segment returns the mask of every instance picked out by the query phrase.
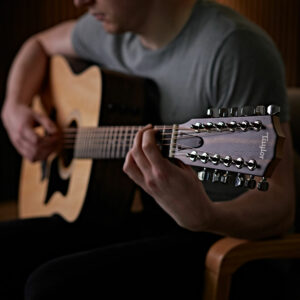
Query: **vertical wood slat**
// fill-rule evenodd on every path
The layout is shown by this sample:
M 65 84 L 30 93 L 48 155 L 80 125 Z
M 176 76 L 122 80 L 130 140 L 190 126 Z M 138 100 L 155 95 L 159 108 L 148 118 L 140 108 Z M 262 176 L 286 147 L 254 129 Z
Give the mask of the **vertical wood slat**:
M 282 55 L 286 68 L 286 78 L 288 86 L 300 86 L 300 0 L 214 0 L 217 2 L 231 7 L 247 17 L 262 27 L 270 34 Z

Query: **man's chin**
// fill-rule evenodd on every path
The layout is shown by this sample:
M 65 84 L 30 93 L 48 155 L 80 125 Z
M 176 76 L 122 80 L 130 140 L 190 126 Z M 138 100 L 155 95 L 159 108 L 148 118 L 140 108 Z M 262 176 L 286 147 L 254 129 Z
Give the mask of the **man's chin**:
M 104 29 L 107 33 L 114 34 L 121 34 L 125 32 L 126 31 L 121 28 L 121 27 L 116 24 L 110 22 L 104 21 L 100 22 L 102 23 Z

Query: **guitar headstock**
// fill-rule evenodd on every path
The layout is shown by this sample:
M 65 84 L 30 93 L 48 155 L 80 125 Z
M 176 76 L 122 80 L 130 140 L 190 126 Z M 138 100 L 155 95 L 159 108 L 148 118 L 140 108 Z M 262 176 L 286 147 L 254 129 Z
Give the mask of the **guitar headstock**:
M 258 176 L 262 178 L 261 182 L 258 185 L 258 190 L 267 190 L 268 186 L 266 180 L 271 174 L 282 155 L 282 148 L 284 137 L 281 132 L 279 119 L 276 115 L 279 111 L 277 106 L 269 106 L 266 110 L 262 105 L 253 109 L 249 107 L 241 109 L 233 109 L 229 110 L 222 108 L 217 112 L 218 116 L 216 118 L 216 110 L 210 109 L 208 111 L 209 118 L 197 119 L 193 119 L 183 124 L 173 127 L 169 156 L 180 160 L 186 164 L 203 169 L 198 173 L 200 181 L 210 180 L 214 182 L 220 181 L 226 183 L 233 181 L 235 186 L 245 186 L 249 188 L 254 188 L 257 184 L 253 177 Z

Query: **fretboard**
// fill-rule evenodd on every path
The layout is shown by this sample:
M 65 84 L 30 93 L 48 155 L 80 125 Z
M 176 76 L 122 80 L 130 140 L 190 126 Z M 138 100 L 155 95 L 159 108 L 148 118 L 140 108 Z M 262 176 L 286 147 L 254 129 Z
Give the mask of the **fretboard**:
M 75 158 L 107 159 L 113 159 L 124 158 L 133 145 L 134 140 L 136 133 L 144 126 L 101 126 L 103 127 L 91 128 L 69 128 L 64 131 L 64 148 L 70 149 L 74 149 L 73 156 Z M 172 132 L 172 128 L 164 126 L 153 127 L 159 131 L 158 135 L 159 139 L 158 143 L 160 147 L 169 150 L 169 146 Z

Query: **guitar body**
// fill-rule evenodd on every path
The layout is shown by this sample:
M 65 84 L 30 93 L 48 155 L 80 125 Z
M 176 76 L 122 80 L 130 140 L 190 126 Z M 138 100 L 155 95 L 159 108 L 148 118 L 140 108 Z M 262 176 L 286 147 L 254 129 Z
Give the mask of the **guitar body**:
M 46 162 L 36 162 L 32 163 L 25 159 L 22 164 L 19 193 L 19 214 L 21 218 L 48 216 L 58 214 L 70 222 L 79 221 L 98 223 L 109 225 L 117 224 L 129 212 L 135 188 L 134 184 L 122 171 L 123 160 L 107 160 L 73 159 L 71 150 L 57 154 L 53 154 Z M 78 74 L 74 73 L 66 59 L 57 55 L 51 59 L 47 84 L 44 92 L 34 100 L 34 108 L 53 117 L 60 128 L 73 127 L 96 127 L 100 125 L 136 125 L 148 122 L 147 116 L 154 115 L 155 105 L 151 105 L 159 95 L 152 82 L 138 77 L 128 76 L 109 71 L 102 70 L 95 65 Z

